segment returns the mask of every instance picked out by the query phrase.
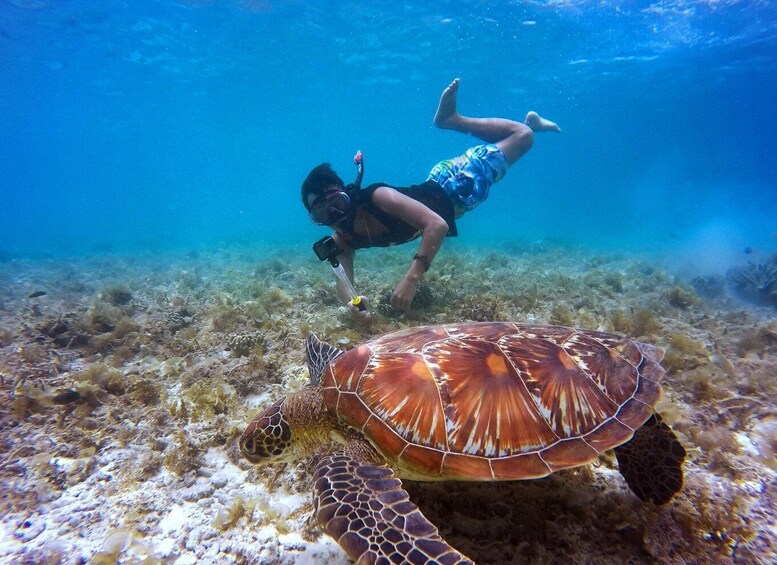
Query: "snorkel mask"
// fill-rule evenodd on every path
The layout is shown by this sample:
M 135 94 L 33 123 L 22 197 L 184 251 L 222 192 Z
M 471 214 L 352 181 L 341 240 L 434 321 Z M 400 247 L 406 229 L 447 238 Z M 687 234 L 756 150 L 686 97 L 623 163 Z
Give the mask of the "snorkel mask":
M 334 225 L 340 222 L 346 215 L 350 207 L 351 199 L 348 193 L 342 189 L 335 189 L 323 194 L 316 198 L 311 207 L 309 212 L 309 216 L 312 222 L 318 225 Z
M 354 163 L 357 168 L 357 176 L 354 182 L 342 188 L 336 188 L 318 196 L 311 205 L 309 212 L 309 216 L 312 222 L 318 225 L 335 225 L 344 219 L 350 210 L 352 201 L 351 196 L 352 191 L 361 189 L 361 182 L 364 170 L 363 157 L 362 151 L 358 150 L 354 158 Z

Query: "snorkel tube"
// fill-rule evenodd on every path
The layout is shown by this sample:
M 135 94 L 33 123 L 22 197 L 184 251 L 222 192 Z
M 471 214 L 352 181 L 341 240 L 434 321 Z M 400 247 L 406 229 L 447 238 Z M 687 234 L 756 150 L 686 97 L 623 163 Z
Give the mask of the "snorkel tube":
M 354 157 L 354 162 L 357 167 L 357 176 L 354 183 L 359 189 L 361 187 L 361 183 L 364 171 L 364 167 L 363 154 L 361 150 L 357 150 L 356 154 Z
M 361 297 L 357 293 L 354 287 L 337 258 L 337 256 L 343 251 L 331 236 L 327 236 L 314 243 L 313 250 L 320 261 L 328 260 L 332 267 L 335 275 L 342 284 L 349 298 L 349 303 L 358 308 L 359 311 L 365 311 L 366 307 Z M 358 149 L 353 160 L 357 168 L 357 175 L 355 181 L 345 187 L 346 191 L 350 193 L 355 190 L 360 190 L 364 171 L 364 163 L 362 151 Z
M 353 183 L 346 186 L 346 190 L 350 192 L 355 189 L 357 190 L 361 188 L 361 182 L 363 177 L 364 171 L 364 166 L 363 155 L 361 150 L 357 150 L 356 154 L 353 160 L 357 168 L 357 174 L 356 178 Z

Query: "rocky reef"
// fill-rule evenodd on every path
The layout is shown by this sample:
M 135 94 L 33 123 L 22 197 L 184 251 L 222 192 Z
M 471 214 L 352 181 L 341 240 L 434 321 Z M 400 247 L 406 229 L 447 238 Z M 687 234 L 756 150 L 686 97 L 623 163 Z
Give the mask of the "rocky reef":
M 777 307 L 777 257 L 766 263 L 750 263 L 746 266 L 735 267 L 726 272 L 726 280 L 734 295 L 744 300 L 757 305 Z
M 688 452 L 685 489 L 666 507 L 645 506 L 631 495 L 608 452 L 593 466 L 557 473 L 543 480 L 503 484 L 405 483 L 412 497 L 451 543 L 481 563 L 768 563 L 775 559 L 775 486 L 777 482 L 777 324 L 772 311 L 774 269 L 759 265 L 730 272 L 725 279 L 682 281 L 663 269 L 659 261 L 627 255 L 603 255 L 576 249 L 509 245 L 492 251 L 447 244 L 425 277 L 411 316 L 392 311 L 387 297 L 407 267 L 407 250 L 386 249 L 361 255 L 355 287 L 371 299 L 372 320 L 356 325 L 338 303 L 330 270 L 296 249 L 228 249 L 167 256 L 111 256 L 40 260 L 10 259 L 0 264 L 0 382 L 6 401 L 0 404 L 0 478 L 5 486 L 0 505 L 0 561 L 24 563 L 348 563 L 341 550 L 310 520 L 311 498 L 306 462 L 262 469 L 245 463 L 236 449 L 236 438 L 259 408 L 307 384 L 303 339 L 309 330 L 346 349 L 372 337 L 407 326 L 468 320 L 505 320 L 560 324 L 620 333 L 667 348 L 665 396 L 657 408 L 679 434 Z M 732 293 L 766 308 L 725 300 L 724 281 Z

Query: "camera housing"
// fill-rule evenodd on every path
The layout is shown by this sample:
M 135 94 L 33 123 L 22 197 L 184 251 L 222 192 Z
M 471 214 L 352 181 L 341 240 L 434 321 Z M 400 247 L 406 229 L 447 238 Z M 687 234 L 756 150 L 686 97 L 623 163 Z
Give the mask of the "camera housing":
M 320 261 L 329 261 L 332 266 L 335 267 L 340 264 L 336 257 L 343 251 L 331 236 L 325 236 L 313 244 L 313 250 Z

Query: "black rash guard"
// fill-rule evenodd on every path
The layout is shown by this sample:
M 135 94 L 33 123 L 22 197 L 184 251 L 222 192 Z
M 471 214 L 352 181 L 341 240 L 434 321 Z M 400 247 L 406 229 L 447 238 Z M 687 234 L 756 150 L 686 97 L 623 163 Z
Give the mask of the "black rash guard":
M 452 237 L 457 236 L 454 205 L 442 187 L 434 181 L 429 180 L 424 183 L 407 187 L 396 187 L 383 183 L 376 183 L 351 193 L 351 197 L 354 204 L 352 213 L 340 224 L 338 232 L 351 248 L 356 249 L 371 247 L 383 247 L 395 245 L 410 241 L 421 235 L 421 231 L 405 222 L 383 211 L 372 203 L 374 191 L 381 186 L 387 186 L 423 204 L 443 218 L 449 228 L 446 237 Z M 360 208 L 374 217 L 387 228 L 386 233 L 374 236 L 355 234 L 354 227 L 355 210 Z

